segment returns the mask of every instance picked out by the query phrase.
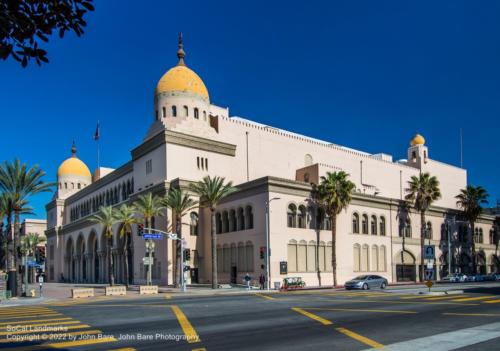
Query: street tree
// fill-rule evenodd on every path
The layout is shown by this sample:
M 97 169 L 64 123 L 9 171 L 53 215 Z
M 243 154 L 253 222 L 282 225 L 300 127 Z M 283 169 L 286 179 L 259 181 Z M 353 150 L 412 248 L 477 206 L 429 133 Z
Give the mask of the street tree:
M 216 177 L 205 176 L 200 182 L 190 184 L 190 189 L 199 196 L 200 207 L 208 208 L 210 210 L 211 232 L 212 270 L 212 289 L 218 289 L 217 263 L 217 241 L 215 224 L 215 210 L 220 201 L 237 190 L 237 188 L 233 187 L 232 182 L 226 182 L 224 177 L 214 176 Z
M 327 172 L 325 176 L 321 176 L 320 183 L 317 188 L 318 194 L 318 200 L 322 207 L 331 219 L 332 249 L 332 259 L 333 285 L 337 286 L 337 256 L 336 247 L 337 225 L 337 217 L 340 212 L 348 207 L 352 199 L 352 194 L 355 189 L 355 184 L 349 180 L 349 174 L 343 171 L 339 171 L 337 172 Z
M 133 205 L 122 204 L 119 208 L 115 209 L 114 215 L 116 223 L 120 224 L 120 228 L 119 235 L 123 240 L 124 266 L 125 284 L 128 289 L 130 279 L 129 274 L 129 255 L 130 241 L 132 230 L 132 225 L 137 223 L 138 220 L 135 214 L 136 210 Z
M 103 232 L 107 242 L 107 258 L 108 280 L 110 286 L 114 286 L 114 264 L 112 255 L 111 251 L 113 243 L 113 226 L 116 222 L 115 212 L 112 206 L 101 206 L 98 213 L 95 214 L 90 217 L 90 221 L 101 225 Z
M 420 272 L 419 277 L 420 281 L 424 281 L 424 248 L 427 224 L 426 226 L 426 212 L 434 202 L 441 198 L 441 195 L 438 178 L 427 173 L 422 173 L 418 176 L 412 176 L 410 181 L 408 181 L 408 189 L 406 189 L 407 194 L 406 194 L 405 199 L 411 203 L 416 211 L 420 213 L 420 224 L 421 228 L 420 233 L 420 245 L 421 253 Z

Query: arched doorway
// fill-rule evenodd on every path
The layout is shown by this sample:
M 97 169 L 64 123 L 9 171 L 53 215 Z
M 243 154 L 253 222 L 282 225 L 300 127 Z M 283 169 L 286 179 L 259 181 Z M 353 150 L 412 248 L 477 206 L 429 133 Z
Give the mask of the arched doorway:
M 90 234 L 87 242 L 88 250 L 89 251 L 87 256 L 88 260 L 88 265 L 87 269 L 88 275 L 88 281 L 96 284 L 99 280 L 99 259 L 97 251 L 98 249 L 98 244 L 97 237 L 95 231 L 92 231 Z
M 406 250 L 402 250 L 395 256 L 394 260 L 396 264 L 396 281 L 416 281 L 416 273 L 415 256 L 410 252 Z
M 67 242 L 66 247 L 65 263 L 66 262 L 65 276 L 62 277 L 62 281 L 63 280 L 67 282 L 72 282 L 74 281 L 75 273 L 74 252 L 74 247 L 72 238 L 70 237 Z

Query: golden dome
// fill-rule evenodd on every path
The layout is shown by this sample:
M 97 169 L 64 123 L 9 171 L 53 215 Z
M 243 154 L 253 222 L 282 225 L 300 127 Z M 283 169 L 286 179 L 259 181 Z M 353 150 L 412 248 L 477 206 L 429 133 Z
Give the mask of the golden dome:
M 155 95 L 162 93 L 177 92 L 185 92 L 195 94 L 209 101 L 209 96 L 207 88 L 201 78 L 192 70 L 185 65 L 184 61 L 185 53 L 183 49 L 183 45 L 182 32 L 179 36 L 177 57 L 179 58 L 177 65 L 166 72 L 159 81 L 156 88 Z
M 425 138 L 421 135 L 417 133 L 410 142 L 411 147 L 412 146 L 419 145 L 424 145 L 425 143 Z
M 207 100 L 209 99 L 208 91 L 204 83 L 196 73 L 184 65 L 177 65 L 169 70 L 162 76 L 157 85 L 155 93 L 156 94 L 167 92 L 185 92 L 198 95 Z
M 76 157 L 76 147 L 73 142 L 72 151 L 72 156 L 61 163 L 58 169 L 57 174 L 58 177 L 72 175 L 77 176 L 88 177 L 92 177 L 89 168 L 85 164 L 85 163 Z

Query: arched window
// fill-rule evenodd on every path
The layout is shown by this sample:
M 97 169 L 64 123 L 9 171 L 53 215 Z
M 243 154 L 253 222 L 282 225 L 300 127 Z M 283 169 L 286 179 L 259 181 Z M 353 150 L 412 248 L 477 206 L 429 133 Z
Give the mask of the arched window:
M 311 155 L 310 154 L 306 154 L 304 158 L 304 162 L 305 166 L 309 166 L 313 164 L 313 159 Z
M 187 106 L 184 106 L 184 114 L 186 117 L 190 114 L 188 114 L 189 110 Z
M 243 241 L 238 243 L 237 252 L 237 271 L 241 273 L 245 273 L 246 271 L 245 249 Z
M 296 226 L 297 209 L 295 205 L 294 204 L 290 204 L 288 207 L 287 214 L 287 223 L 288 227 L 295 228 L 297 225 Z
M 358 272 L 360 271 L 361 263 L 361 248 L 359 244 L 355 244 L 353 247 L 353 270 L 354 272 Z
M 287 257 L 288 265 L 287 263 L 288 272 L 297 272 L 297 243 L 295 240 L 291 240 L 288 244 L 287 249 Z
M 495 242 L 494 229 L 491 229 L 489 233 L 489 244 L 495 244 Z
M 405 218 L 407 219 L 400 219 L 399 232 L 399 236 L 402 237 L 411 237 L 412 233 L 411 227 L 411 223 L 409 218 Z
M 243 208 L 239 207 L 237 211 L 237 222 L 238 230 L 245 230 L 245 219 L 244 212 Z
M 484 242 L 483 235 L 483 230 L 481 227 L 479 230 L 479 243 L 483 243 Z
M 229 213 L 229 231 L 237 231 L 237 230 L 236 211 L 233 209 L 231 209 Z
M 166 116 L 166 107 L 162 107 L 162 117 L 165 118 Z
M 175 105 L 174 104 L 171 108 L 172 113 L 172 117 L 177 117 L 177 109 Z
M 77 183 L 77 189 L 81 189 L 81 183 Z
M 316 272 L 317 270 L 317 265 L 316 252 L 317 254 L 316 247 L 316 242 L 314 241 L 309 241 L 307 248 L 307 271 L 310 272 Z
M 365 214 L 363 214 L 362 217 L 362 234 L 368 234 L 368 216 Z
M 247 242 L 245 249 L 246 265 L 246 270 L 249 272 L 253 272 L 254 270 L 254 248 L 252 242 Z
M 194 117 L 195 119 L 199 119 L 199 112 L 198 108 L 194 108 Z
M 377 235 L 377 220 L 376 216 L 372 215 L 371 218 L 371 234 L 373 235 Z
M 298 217 L 298 227 L 301 228 L 306 228 L 306 208 L 302 205 L 299 206 Z
M 222 220 L 221 213 L 217 212 L 215 217 L 216 223 L 216 233 L 219 234 L 222 232 Z
M 330 230 L 332 229 L 331 224 L 331 220 L 329 215 L 327 214 L 325 214 L 324 219 L 324 227 L 323 225 L 324 230 Z
M 225 233 L 229 231 L 229 216 L 227 211 L 224 211 L 222 215 L 222 233 Z
M 252 206 L 248 205 L 245 209 L 245 217 L 246 229 L 253 229 L 254 225 L 253 215 L 253 211 Z
M 386 228 L 385 217 L 381 216 L 383 217 L 380 217 L 380 234 L 381 236 L 385 236 L 386 234 Z
M 359 232 L 359 215 L 357 213 L 353 213 L 352 220 L 352 232 L 358 234 Z
M 425 236 L 426 239 L 432 239 L 432 223 L 429 221 L 428 223 L 427 221 Z
M 190 215 L 190 235 L 195 236 L 199 235 L 198 234 L 198 214 L 194 212 L 191 212 Z

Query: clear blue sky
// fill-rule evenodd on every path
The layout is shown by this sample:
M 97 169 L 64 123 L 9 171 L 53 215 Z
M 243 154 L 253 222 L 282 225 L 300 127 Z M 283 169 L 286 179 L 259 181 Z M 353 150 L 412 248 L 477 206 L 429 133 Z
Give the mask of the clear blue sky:
M 470 183 L 486 186 L 493 202 L 500 197 L 499 127 L 500 99 L 500 2 L 496 1 L 245 1 L 97 1 L 95 11 L 87 16 L 88 27 L 82 39 L 71 35 L 62 40 L 56 38 L 48 45 L 50 64 L 22 69 L 17 63 L 0 61 L 0 113 L 1 117 L 0 160 L 18 158 L 30 164 L 37 163 L 48 173 L 47 180 L 55 180 L 57 166 L 70 154 L 71 140 L 76 139 L 79 157 L 93 169 L 96 163 L 96 146 L 92 139 L 97 119 L 101 121 L 101 162 L 104 166 L 117 167 L 129 160 L 131 149 L 140 143 L 152 120 L 153 94 L 156 83 L 163 73 L 176 63 L 176 41 L 179 30 L 184 33 L 187 64 L 202 77 L 208 88 L 213 103 L 229 107 L 232 114 L 372 153 L 385 152 L 397 159 L 405 157 L 409 139 L 418 131 L 426 137 L 431 158 L 456 165 L 460 164 L 459 127 L 464 128 L 464 161 Z M 37 217 L 45 216 L 44 204 L 52 197 L 47 194 L 33 199 Z

